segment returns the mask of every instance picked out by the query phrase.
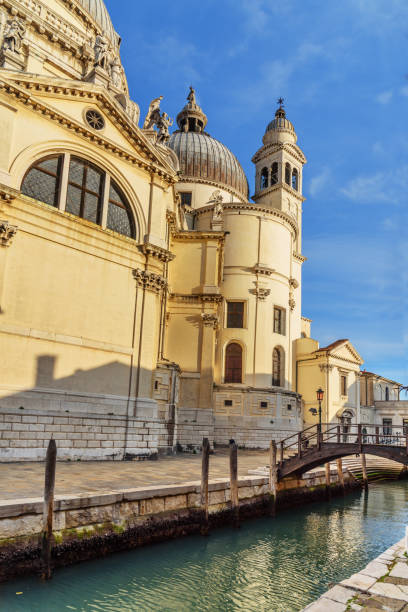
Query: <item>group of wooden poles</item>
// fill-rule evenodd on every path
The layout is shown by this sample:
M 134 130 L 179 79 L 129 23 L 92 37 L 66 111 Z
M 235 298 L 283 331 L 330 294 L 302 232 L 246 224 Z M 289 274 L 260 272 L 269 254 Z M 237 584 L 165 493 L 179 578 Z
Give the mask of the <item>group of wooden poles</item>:
M 42 541 L 42 577 L 46 580 L 51 578 L 51 556 L 53 529 L 53 518 L 57 449 L 55 439 L 50 439 L 46 455 Z M 203 535 L 208 534 L 209 526 L 209 468 L 210 446 L 208 438 L 204 438 L 202 445 L 201 499 L 201 506 L 204 513 L 204 520 L 202 528 Z M 237 528 L 239 525 L 238 462 L 238 445 L 231 439 L 229 447 L 230 489 L 230 497 L 233 523 Z M 271 441 L 269 451 L 269 490 L 271 497 L 271 513 L 275 515 L 278 490 L 278 475 L 277 446 L 275 441 Z M 366 460 L 365 454 L 361 454 L 362 471 L 364 488 L 368 487 Z M 344 479 L 341 459 L 337 459 L 337 469 L 339 482 L 344 492 Z M 330 463 L 325 464 L 326 488 L 329 496 L 331 482 Z

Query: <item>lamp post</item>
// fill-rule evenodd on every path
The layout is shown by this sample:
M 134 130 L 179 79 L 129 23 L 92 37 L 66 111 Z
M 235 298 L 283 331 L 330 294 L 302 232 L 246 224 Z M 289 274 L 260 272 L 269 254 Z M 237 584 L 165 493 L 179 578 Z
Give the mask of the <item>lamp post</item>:
M 317 400 L 319 404 L 319 423 L 320 429 L 321 431 L 322 419 L 322 403 L 324 395 L 324 391 L 319 387 L 320 388 L 316 391 L 317 399 Z

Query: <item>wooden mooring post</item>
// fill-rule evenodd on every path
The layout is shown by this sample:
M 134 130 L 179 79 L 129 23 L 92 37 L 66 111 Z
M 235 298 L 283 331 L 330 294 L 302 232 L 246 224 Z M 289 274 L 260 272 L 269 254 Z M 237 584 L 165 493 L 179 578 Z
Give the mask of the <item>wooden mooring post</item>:
M 203 512 L 203 523 L 201 527 L 201 535 L 208 535 L 209 529 L 209 517 L 208 513 L 209 497 L 208 483 L 209 479 L 209 464 L 210 446 L 208 438 L 203 438 L 202 449 L 202 462 L 201 485 L 201 505 Z
M 235 527 L 239 527 L 239 505 L 238 482 L 238 449 L 237 445 L 234 441 L 230 441 L 230 483 L 231 505 L 233 519 L 233 523 Z
M 277 497 L 278 474 L 277 457 L 277 447 L 276 443 L 273 439 L 270 443 L 269 458 L 270 467 L 269 472 L 269 486 L 271 497 L 271 513 L 274 517 L 276 513 Z
M 56 460 L 57 456 L 57 449 L 55 440 L 51 439 L 49 443 L 46 455 L 45 477 L 44 496 L 43 519 L 42 544 L 42 571 L 41 575 L 42 579 L 48 580 L 52 577 L 51 556 L 53 530 L 54 492 L 55 488 Z
M 326 494 L 326 498 L 330 500 L 331 494 L 331 467 L 330 462 L 329 462 L 325 464 L 325 476 Z
M 368 479 L 367 472 L 366 457 L 365 453 L 361 453 L 361 461 L 362 469 L 363 485 L 364 489 L 368 490 Z
M 340 486 L 341 486 L 343 495 L 345 494 L 344 473 L 343 475 L 342 459 L 340 458 L 336 460 L 337 466 L 338 479 Z

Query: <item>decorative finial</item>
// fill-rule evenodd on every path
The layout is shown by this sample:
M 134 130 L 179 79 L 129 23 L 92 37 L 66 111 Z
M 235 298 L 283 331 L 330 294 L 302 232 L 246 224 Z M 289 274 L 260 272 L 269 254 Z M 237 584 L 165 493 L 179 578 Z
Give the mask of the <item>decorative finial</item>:
M 187 100 L 192 104 L 196 104 L 196 95 L 195 90 L 191 84 L 190 87 L 190 91 L 187 97 Z
M 285 119 L 286 117 L 286 115 L 284 107 L 284 99 L 283 97 L 279 97 L 277 101 L 279 105 L 279 107 L 276 112 L 275 115 L 276 118 Z
M 277 101 L 281 108 L 284 106 L 284 98 L 280 97 Z

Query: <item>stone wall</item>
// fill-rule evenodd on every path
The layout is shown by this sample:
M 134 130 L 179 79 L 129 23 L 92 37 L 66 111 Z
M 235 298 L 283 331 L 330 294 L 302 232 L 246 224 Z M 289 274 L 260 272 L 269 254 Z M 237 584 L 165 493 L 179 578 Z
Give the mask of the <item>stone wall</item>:
M 187 451 L 201 448 L 203 438 L 206 437 L 209 439 L 211 446 L 213 446 L 214 438 L 214 415 L 212 410 L 195 409 L 183 408 L 179 408 L 177 412 L 177 419 L 176 434 L 177 446 L 183 450 Z
M 56 412 L 42 412 L 30 410 L 0 412 L 0 461 L 6 462 L 19 460 L 32 461 L 44 460 L 47 446 L 51 436 L 56 440 L 58 451 L 58 458 L 64 460 L 121 460 L 125 453 L 137 456 L 150 456 L 167 449 L 168 433 L 165 424 L 158 419 L 148 419 L 109 415 L 64 413 Z

